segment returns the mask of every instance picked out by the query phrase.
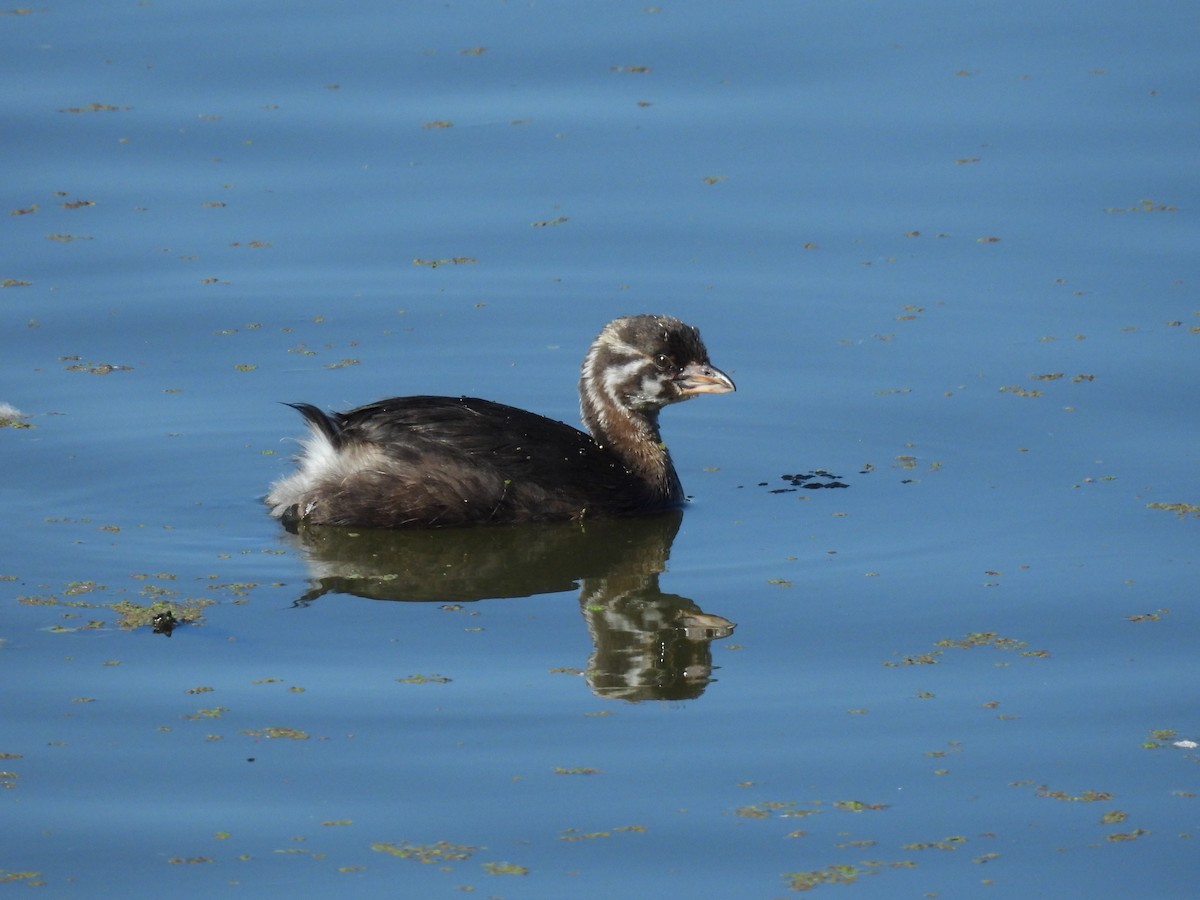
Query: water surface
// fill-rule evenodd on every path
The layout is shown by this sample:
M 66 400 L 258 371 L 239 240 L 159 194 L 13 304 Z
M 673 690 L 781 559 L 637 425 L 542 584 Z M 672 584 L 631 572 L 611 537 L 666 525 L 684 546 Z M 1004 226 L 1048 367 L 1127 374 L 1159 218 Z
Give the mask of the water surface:
M 0 564 L 0 746 L 6 838 L 0 876 L 63 897 L 351 892 L 357 896 L 785 896 L 808 887 L 860 896 L 1190 896 L 1197 876 L 1196 573 L 1200 377 L 1194 23 L 1174 4 L 745 4 L 361 3 L 342 11 L 282 3 L 63 3 L 0 14 L 4 108 L 0 398 L 27 415 L 0 433 L 4 555 Z M 575 422 L 577 368 L 589 341 L 612 316 L 663 311 L 695 323 L 740 390 L 666 411 L 663 429 L 692 502 L 683 517 L 613 527 L 303 542 L 281 531 L 258 499 L 287 468 L 302 423 L 280 400 L 345 408 L 397 393 L 477 394 Z M 116 605 L 162 601 L 202 616 L 169 637 L 123 623 Z

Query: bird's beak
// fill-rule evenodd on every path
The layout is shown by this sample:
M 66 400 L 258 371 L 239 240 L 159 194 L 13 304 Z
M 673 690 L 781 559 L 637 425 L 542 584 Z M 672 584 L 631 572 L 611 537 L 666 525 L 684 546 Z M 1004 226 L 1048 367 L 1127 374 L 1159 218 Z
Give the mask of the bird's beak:
M 708 364 L 691 363 L 683 369 L 678 380 L 680 394 L 684 396 L 691 396 L 699 394 L 717 394 L 735 391 L 736 387 L 731 379 L 724 373 L 718 369 Z

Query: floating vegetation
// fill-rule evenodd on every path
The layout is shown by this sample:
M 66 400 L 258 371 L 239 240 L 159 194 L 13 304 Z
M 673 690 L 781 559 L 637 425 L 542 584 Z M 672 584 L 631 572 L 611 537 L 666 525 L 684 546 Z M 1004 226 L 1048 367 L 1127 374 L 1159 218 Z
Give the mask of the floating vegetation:
M 1200 506 L 1181 502 L 1168 504 L 1155 502 L 1147 504 L 1147 508 L 1163 510 L 1175 512 L 1180 518 L 1184 518 L 1190 515 L 1200 517 Z
M 940 652 L 931 652 L 923 654 L 905 656 L 900 662 L 885 661 L 883 665 L 892 667 L 899 666 L 924 665 L 932 665 L 940 663 Z
M 318 852 L 302 848 L 287 848 L 283 849 L 277 849 L 272 852 L 280 854 L 302 855 L 319 860 L 325 858 L 325 854 Z M 293 838 L 293 840 L 303 840 L 303 838 Z
M 370 845 L 372 850 L 389 854 L 404 859 L 413 859 L 425 864 L 430 864 L 469 859 L 480 847 L 454 844 L 447 841 L 440 841 L 434 844 L 420 845 L 413 844 L 408 841 L 403 841 L 398 844 L 391 842 L 375 842 Z
M 282 727 L 267 727 L 262 729 L 252 730 L 243 730 L 241 733 L 252 737 L 272 739 L 306 740 L 310 737 L 308 733 L 302 730 Z
M 35 427 L 30 423 L 23 421 L 29 416 L 18 409 L 6 403 L 0 403 L 0 428 L 7 427 L 17 429 L 23 429 Z
M 1178 739 L 1179 732 L 1174 729 L 1152 729 L 1147 739 L 1142 742 L 1141 746 L 1145 749 L 1160 749 L 1169 746 L 1180 749 L 1191 750 L 1197 749 L 1200 745 L 1197 741 L 1188 739 Z M 1195 796 L 1189 793 L 1185 796 Z
M 575 841 L 608 838 L 617 833 L 644 833 L 649 830 L 647 825 L 628 825 L 626 826 L 618 826 L 608 830 L 584 833 L 572 828 L 567 828 L 560 834 L 559 839 L 565 841 Z
M 948 749 L 944 750 L 940 750 L 926 751 L 923 755 L 932 758 L 945 758 L 947 755 L 962 752 L 962 743 L 958 741 L 952 741 L 947 744 Z M 931 697 L 934 695 L 925 695 Z
M 17 598 L 17 602 L 22 605 L 31 606 L 48 606 L 57 605 L 60 601 L 52 595 L 46 596 L 24 595 Z
M 1085 791 L 1079 794 L 1070 794 L 1065 791 L 1051 791 L 1046 788 L 1039 788 L 1037 797 L 1048 797 L 1053 800 L 1064 800 L 1068 803 L 1102 803 L 1112 799 L 1112 794 L 1107 791 Z
M 1106 840 L 1113 842 L 1117 842 L 1133 840 L 1150 833 L 1148 830 L 1138 828 L 1128 833 L 1116 833 L 1106 836 Z
M 221 718 L 228 709 L 227 707 L 219 706 L 214 708 L 201 709 L 191 714 L 182 714 L 180 718 L 192 720 Z
M 1034 398 L 1043 396 L 1044 391 L 1025 389 L 1018 385 L 1009 385 L 998 388 L 1000 392 L 1007 392 L 1022 397 Z
M 888 808 L 890 804 L 869 804 L 862 801 L 854 800 L 846 800 L 844 801 L 835 801 L 833 804 L 834 807 L 842 810 L 852 812 L 875 811 L 883 810 Z
M 999 636 L 994 632 L 973 632 L 960 639 L 944 639 L 936 642 L 935 646 L 968 649 L 975 647 L 988 646 L 1003 650 L 1018 650 L 1027 646 L 1025 642 Z
M 90 112 L 130 111 L 132 107 L 93 102 L 80 107 L 69 107 L 60 109 L 59 112 L 63 112 L 76 114 Z
M 782 877 L 786 880 L 790 889 L 799 892 L 808 891 L 823 884 L 853 884 L 861 875 L 877 875 L 884 867 L 893 868 L 914 868 L 917 863 L 910 861 L 884 862 L 877 861 L 864 861 L 858 865 L 842 864 L 829 865 L 822 869 L 802 872 L 784 873 Z
M 860 874 L 876 874 L 878 869 L 863 870 L 853 865 L 842 864 L 828 866 L 823 869 L 804 872 L 784 873 L 783 876 L 792 890 L 800 892 L 810 890 L 822 884 L 850 884 L 855 882 Z
M 901 849 L 910 850 L 925 850 L 934 849 L 944 851 L 956 851 L 959 847 L 967 842 L 967 838 L 962 836 L 953 836 L 944 838 L 940 841 L 911 843 L 903 845 Z
M 782 818 L 802 818 L 819 814 L 823 810 L 800 808 L 796 801 L 762 801 L 764 802 L 739 807 L 733 810 L 733 814 L 743 818 L 764 819 L 776 816 Z
M 120 371 L 133 371 L 133 367 L 124 365 L 118 365 L 106 363 L 96 363 L 80 362 L 83 358 L 79 356 L 59 356 L 60 361 L 73 362 L 63 368 L 67 371 L 78 372 L 84 372 L 95 375 L 105 375 Z
M 1159 621 L 1166 615 L 1170 613 L 1170 609 L 1165 608 L 1161 608 L 1153 612 L 1149 613 L 1131 615 L 1126 617 L 1128 621 L 1134 622 L 1153 621 Z
M 519 875 L 523 876 L 529 874 L 529 869 L 526 867 L 505 862 L 491 862 L 483 864 L 483 868 L 486 873 L 494 875 Z
M 935 642 L 935 647 L 940 648 L 923 654 L 906 656 L 900 661 L 884 661 L 883 666 L 894 667 L 917 665 L 930 665 L 939 663 L 945 649 L 967 649 L 986 647 L 1006 651 L 1018 651 L 1022 656 L 1038 658 L 1047 658 L 1051 655 L 1046 650 L 1028 650 L 1026 642 L 1000 636 L 995 632 L 972 632 L 962 638 L 954 639 L 945 639 Z
M 1178 211 L 1176 207 L 1158 203 L 1150 199 L 1142 199 L 1138 205 L 1125 208 L 1108 207 L 1104 208 L 1104 212 L 1120 214 L 1122 213 L 1153 212 L 1174 212 Z
M 1064 802 L 1081 803 L 1106 802 L 1115 798 L 1112 793 L 1104 791 L 1086 790 L 1079 794 L 1075 795 L 1059 790 L 1053 790 L 1043 784 L 1035 787 L 1035 796 Z M 1020 782 L 1012 784 L 1013 787 L 1027 786 L 1030 782 Z
M 82 631 L 103 629 L 107 624 L 101 620 L 91 620 L 85 624 L 75 627 L 69 627 L 62 625 L 56 625 L 52 626 L 47 630 L 53 633 L 59 634 L 72 633 Z
M 440 684 L 451 683 L 452 679 L 448 677 L 435 674 L 430 675 L 415 674 L 402 678 L 395 679 L 398 683 L 409 684 L 431 684 L 436 683 Z
M 204 598 L 198 598 L 179 601 L 157 600 L 145 606 L 125 599 L 112 605 L 112 609 L 119 615 L 117 626 L 130 630 L 149 625 L 155 632 L 168 634 L 180 625 L 194 625 L 201 624 L 203 619 L 202 610 L 215 602 Z
M 177 580 L 178 576 L 172 573 L 132 573 L 130 577 L 135 579 L 144 581 L 149 579 L 166 580 L 170 581 Z
M 454 257 L 452 258 L 430 260 L 415 258 L 413 260 L 413 265 L 422 265 L 434 268 L 445 265 L 477 264 L 478 259 L 469 257 Z
M 92 592 L 97 590 L 102 591 L 107 590 L 106 585 L 100 585 L 93 581 L 88 580 L 86 581 L 73 581 L 68 583 L 64 590 L 64 595 L 73 596 Z

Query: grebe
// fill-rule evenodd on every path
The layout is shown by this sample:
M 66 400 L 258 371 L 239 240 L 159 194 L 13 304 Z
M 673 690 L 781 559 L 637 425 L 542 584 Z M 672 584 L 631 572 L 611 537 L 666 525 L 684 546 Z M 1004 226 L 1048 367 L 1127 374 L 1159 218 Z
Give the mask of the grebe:
M 579 384 L 582 420 L 590 434 L 549 418 L 496 402 L 466 397 L 411 396 L 384 400 L 341 413 L 326 413 L 307 403 L 289 404 L 305 417 L 309 430 L 296 471 L 274 483 L 266 499 L 272 513 L 293 530 L 303 525 L 421 528 L 609 517 L 656 512 L 683 505 L 684 493 L 658 428 L 660 408 L 702 394 L 735 391 L 733 380 L 711 364 L 697 329 L 669 316 L 639 315 L 616 319 L 605 326 L 586 354 Z

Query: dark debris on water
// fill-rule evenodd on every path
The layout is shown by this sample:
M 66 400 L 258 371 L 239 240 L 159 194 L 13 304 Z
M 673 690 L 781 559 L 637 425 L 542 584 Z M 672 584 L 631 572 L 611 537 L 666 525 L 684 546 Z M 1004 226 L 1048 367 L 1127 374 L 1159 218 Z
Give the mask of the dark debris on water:
M 789 486 L 772 488 L 767 493 L 776 494 L 792 493 L 802 488 L 810 490 L 832 488 L 848 488 L 850 485 L 841 480 L 840 476 L 823 469 L 815 469 L 806 473 L 784 474 L 779 477 Z M 759 482 L 757 486 L 770 488 L 771 482 Z

